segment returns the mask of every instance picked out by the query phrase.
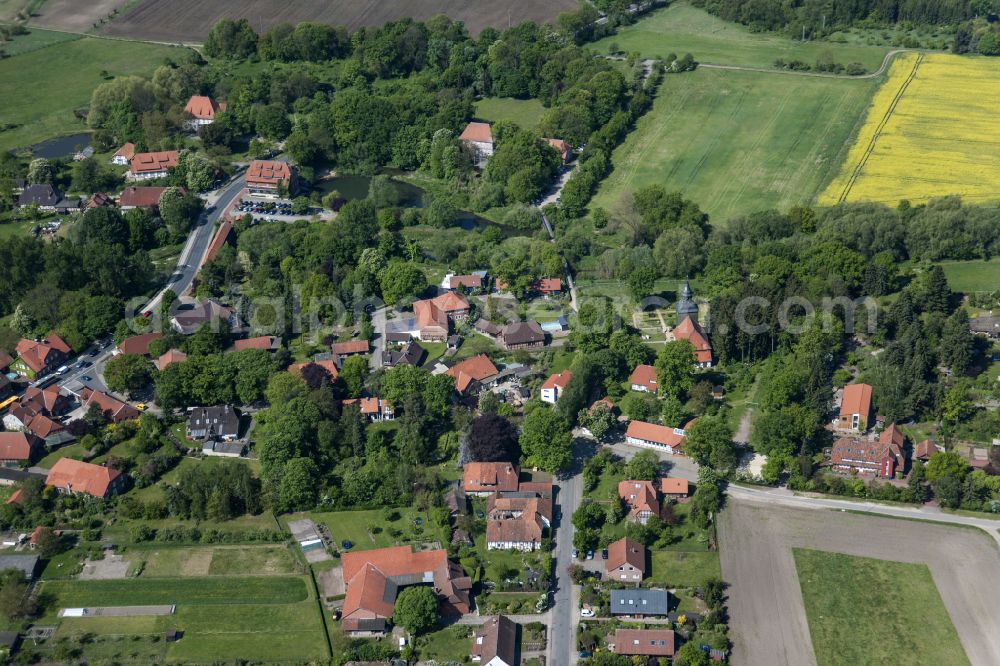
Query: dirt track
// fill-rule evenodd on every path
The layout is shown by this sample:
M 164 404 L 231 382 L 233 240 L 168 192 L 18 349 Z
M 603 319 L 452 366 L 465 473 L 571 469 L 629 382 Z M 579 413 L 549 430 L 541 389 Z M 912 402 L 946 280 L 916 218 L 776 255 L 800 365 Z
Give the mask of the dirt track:
M 754 500 L 730 497 L 728 506 L 720 517 L 720 546 L 723 577 L 731 586 L 729 592 L 734 664 L 804 666 L 815 662 L 791 547 L 803 547 L 888 560 L 927 564 L 971 664 L 1000 665 L 1000 554 L 994 541 L 979 530 L 936 525 L 920 522 L 836 512 L 825 509 L 802 509 L 768 505 Z
M 273 0 L 145 0 L 107 26 L 102 32 L 107 35 L 157 41 L 185 43 L 202 43 L 214 23 L 221 18 L 247 18 L 255 30 L 265 30 L 275 24 L 314 21 L 344 26 L 351 30 L 364 26 L 376 26 L 405 17 L 423 20 L 438 14 L 446 14 L 465 23 L 471 33 L 477 34 L 487 26 L 502 28 L 527 20 L 542 22 L 552 21 L 559 13 L 577 9 L 577 0 L 298 0 L 292 3 Z

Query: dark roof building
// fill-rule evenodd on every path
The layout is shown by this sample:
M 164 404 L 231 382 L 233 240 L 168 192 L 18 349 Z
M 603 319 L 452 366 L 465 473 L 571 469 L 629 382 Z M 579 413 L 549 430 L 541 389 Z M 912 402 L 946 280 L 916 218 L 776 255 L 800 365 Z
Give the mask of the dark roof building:
M 80 206 L 80 199 L 67 199 L 50 184 L 36 184 L 25 187 L 18 197 L 18 207 L 35 204 L 41 209 L 52 210 L 77 210 Z
M 382 365 L 385 367 L 394 367 L 398 365 L 407 365 L 414 366 L 418 365 L 423 356 L 424 352 L 423 348 L 415 342 L 410 341 L 397 351 L 393 350 L 387 350 L 382 353 Z
M 508 350 L 527 349 L 539 349 L 545 345 L 545 333 L 536 321 L 531 320 L 511 323 L 501 328 L 500 337 L 501 344 Z
M 616 615 L 641 616 L 651 616 L 666 615 L 669 611 L 669 592 L 661 589 L 616 589 L 611 591 L 611 614 Z
M 693 293 L 688 282 L 686 281 L 681 291 L 681 295 L 675 307 L 677 318 L 677 323 L 680 324 L 684 318 L 689 317 L 693 318 L 697 323 L 698 315 L 698 307 L 693 298 Z
M 30 581 L 34 579 L 39 563 L 39 557 L 36 555 L 0 555 L 0 571 L 13 569 L 23 573 L 25 580 Z
M 240 415 L 234 407 L 227 405 L 206 407 L 197 407 L 192 409 L 188 416 L 187 423 L 188 437 L 195 440 L 233 440 L 237 438 L 239 433 L 239 423 Z
M 502 615 L 487 619 L 480 629 L 476 631 L 471 653 L 472 659 L 479 662 L 484 666 L 515 666 L 520 663 L 518 656 L 517 623 Z
M 241 321 L 232 309 L 211 299 L 207 299 L 188 309 L 180 310 L 169 320 L 173 329 L 182 334 L 187 335 L 195 333 L 203 325 L 218 320 L 227 322 L 233 330 L 241 327 Z

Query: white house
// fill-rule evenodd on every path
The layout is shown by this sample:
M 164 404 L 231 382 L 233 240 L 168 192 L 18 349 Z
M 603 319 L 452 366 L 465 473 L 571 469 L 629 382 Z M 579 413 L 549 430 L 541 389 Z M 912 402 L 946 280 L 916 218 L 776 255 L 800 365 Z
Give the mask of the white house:
M 543 384 L 541 388 L 541 401 L 551 404 L 555 404 L 568 384 L 572 376 L 569 370 L 564 370 L 563 372 L 551 375 Z
M 476 165 L 482 167 L 493 154 L 495 145 L 491 130 L 491 126 L 487 123 L 477 122 L 470 122 L 463 131 L 458 139 L 470 150 L 475 158 Z
M 672 454 L 681 452 L 686 435 L 686 428 L 673 428 L 641 421 L 631 421 L 626 431 L 626 443 L 630 445 L 664 451 Z M 684 427 L 690 427 L 690 422 Z

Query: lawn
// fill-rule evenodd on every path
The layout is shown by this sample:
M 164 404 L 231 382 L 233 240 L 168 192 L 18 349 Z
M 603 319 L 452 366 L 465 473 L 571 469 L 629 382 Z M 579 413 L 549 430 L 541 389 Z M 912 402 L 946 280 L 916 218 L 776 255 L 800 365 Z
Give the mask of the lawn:
M 80 35 L 70 33 L 46 30 L 33 27 L 25 34 L 16 36 L 5 44 L 5 50 L 8 57 L 19 55 L 60 43 L 80 39 Z
M 254 595 L 260 597 L 250 604 L 179 604 L 174 615 L 153 617 L 63 619 L 56 637 L 74 638 L 85 633 L 97 634 L 96 642 L 83 645 L 84 655 L 95 661 L 126 661 L 130 663 L 151 663 L 162 660 L 201 663 L 247 659 L 272 662 L 288 662 L 325 661 L 329 655 L 318 607 L 312 595 L 293 603 L 274 603 L 266 590 L 256 589 Z M 162 637 L 167 628 L 177 628 L 183 632 L 183 640 L 167 645 Z M 239 584 L 246 579 L 231 579 Z
M 651 570 L 648 577 L 649 584 L 655 583 L 672 587 L 696 587 L 702 585 L 709 578 L 721 578 L 721 570 L 718 552 L 700 551 L 659 550 L 651 552 Z
M 188 51 L 169 46 L 90 38 L 84 38 L 60 43 L 20 55 L 0 60 L 0 95 L 5 101 L 0 107 L 0 126 L 12 126 L 0 134 L 0 150 L 28 146 L 42 140 L 76 132 L 86 129 L 84 122 L 74 116 L 73 111 L 88 107 L 93 89 L 103 81 L 100 72 L 104 69 L 113 76 L 141 74 L 148 75 L 167 58 L 183 59 Z
M 805 549 L 793 549 L 798 575 L 817 664 L 823 666 L 899 663 L 902 655 L 919 655 L 920 663 L 967 664 L 968 660 L 926 565 L 887 561 Z
M 652 106 L 612 157 L 613 171 L 599 189 L 592 205 L 613 209 L 624 193 L 647 185 L 660 184 L 697 202 L 718 223 L 741 214 L 811 202 L 838 169 L 846 154 L 848 140 L 862 115 L 876 84 L 869 80 L 858 81 L 753 72 L 700 69 L 692 73 L 666 77 Z
M 994 258 L 987 261 L 980 260 L 968 261 L 952 261 L 940 262 L 952 290 L 963 293 L 978 292 L 989 292 L 1000 290 L 1000 258 Z
M 52 614 L 61 607 L 76 607 L 165 604 L 192 605 L 249 604 L 288 604 L 306 600 L 310 594 L 304 578 L 293 576 L 242 576 L 232 577 L 143 578 L 118 580 L 62 581 L 46 581 L 43 586 L 44 591 L 55 595 L 58 600 L 57 607 L 49 610 Z
M 467 625 L 453 625 L 419 637 L 415 644 L 422 662 L 433 660 L 439 663 L 462 662 L 470 653 L 472 646 L 472 638 L 473 628 Z
M 885 83 L 874 96 L 862 127 L 839 173 L 819 199 L 822 205 L 831 205 L 839 201 L 875 201 L 895 206 L 901 199 L 921 204 L 936 196 L 959 195 L 970 203 L 985 203 L 1000 200 L 1000 159 L 995 152 L 994 129 L 997 93 L 1000 88 L 1000 74 L 993 61 L 987 58 L 950 55 L 905 53 L 894 60 Z
M 545 110 L 540 100 L 535 99 L 523 100 L 511 98 L 485 98 L 475 103 L 475 113 L 477 119 L 489 122 L 506 121 L 511 121 L 526 129 L 532 129 L 536 128 Z
M 386 517 L 386 510 L 379 509 L 330 512 L 310 512 L 306 514 L 295 514 L 282 517 L 282 523 L 286 525 L 289 520 L 309 518 L 315 522 L 327 526 L 333 539 L 339 544 L 343 540 L 352 541 L 354 550 L 364 550 L 387 547 L 409 543 L 419 543 L 435 541 L 445 544 L 441 530 L 429 522 L 428 515 L 413 508 L 401 508 L 392 510 L 400 516 L 397 520 L 389 521 Z M 395 530 L 400 533 L 395 537 L 389 530 Z M 422 520 L 422 525 L 415 524 L 418 518 Z
M 824 41 L 797 41 L 766 32 L 752 32 L 742 25 L 724 20 L 682 2 L 653 12 L 633 25 L 622 28 L 618 33 L 595 43 L 593 47 L 598 53 L 608 53 L 610 46 L 616 44 L 620 51 L 639 54 L 647 58 L 664 58 L 671 53 L 682 55 L 689 52 L 700 62 L 758 67 L 772 67 L 776 59 L 797 60 L 813 65 L 821 58 L 845 65 L 852 62 L 861 62 L 867 71 L 876 71 L 880 66 L 889 48 L 853 43 L 835 43 Z
M 286 545 L 179 547 L 160 545 L 155 547 L 131 547 L 122 555 L 134 565 L 143 560 L 142 577 L 213 576 L 252 575 L 276 575 L 302 573 Z

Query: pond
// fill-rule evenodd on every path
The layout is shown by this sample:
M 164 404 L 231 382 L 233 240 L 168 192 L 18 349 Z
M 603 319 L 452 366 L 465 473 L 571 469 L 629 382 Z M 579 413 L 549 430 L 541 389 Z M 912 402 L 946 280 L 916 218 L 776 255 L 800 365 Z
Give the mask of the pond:
M 313 187 L 324 194 L 337 190 L 346 201 L 367 198 L 372 177 L 363 175 L 343 174 L 323 179 L 316 183 Z M 390 181 L 397 191 L 398 206 L 420 208 L 424 206 L 425 191 L 418 186 L 392 177 Z M 466 231 L 481 230 L 490 225 L 499 226 L 507 235 L 511 235 L 510 230 L 503 226 L 468 211 L 460 211 L 459 226 Z M 391 176 L 393 172 L 386 173 Z
M 71 156 L 90 145 L 91 137 L 89 133 L 78 133 L 44 141 L 29 147 L 35 157 L 50 158 L 55 158 Z

